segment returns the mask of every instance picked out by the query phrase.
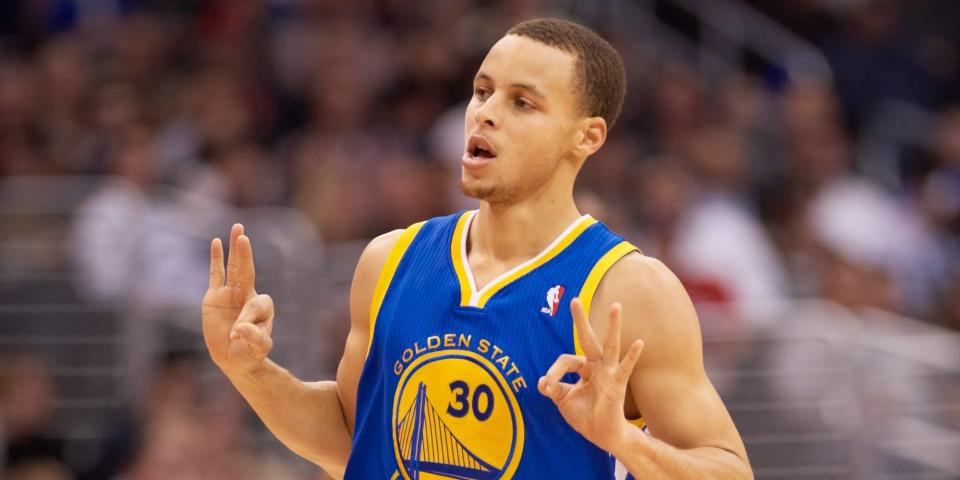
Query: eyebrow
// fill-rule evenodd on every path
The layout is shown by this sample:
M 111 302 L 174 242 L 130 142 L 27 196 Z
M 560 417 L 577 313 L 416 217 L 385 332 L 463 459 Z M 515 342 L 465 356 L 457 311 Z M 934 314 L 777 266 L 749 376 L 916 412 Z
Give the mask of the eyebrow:
M 542 99 L 546 99 L 547 98 L 546 94 L 542 92 L 538 89 L 534 85 L 525 83 L 513 83 L 508 86 L 513 88 L 517 88 L 525 90 L 538 97 Z M 490 76 L 482 72 L 480 72 L 476 75 L 475 80 L 483 80 L 492 82 L 493 80 Z

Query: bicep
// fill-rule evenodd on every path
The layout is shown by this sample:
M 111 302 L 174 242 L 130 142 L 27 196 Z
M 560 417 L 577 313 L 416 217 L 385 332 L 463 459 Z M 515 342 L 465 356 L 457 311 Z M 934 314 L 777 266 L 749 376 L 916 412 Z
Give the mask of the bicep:
M 337 390 L 348 429 L 353 433 L 357 391 L 360 376 L 366 357 L 370 339 L 370 318 L 371 304 L 377 279 L 390 251 L 403 230 L 398 230 L 379 236 L 371 242 L 360 256 L 350 289 L 350 330 L 345 343 L 344 352 L 337 370 Z
M 598 289 L 595 304 L 602 315 L 592 314 L 592 323 L 598 327 L 604 323 L 595 319 L 605 318 L 614 302 L 622 303 L 622 345 L 627 346 L 638 338 L 644 340 L 644 350 L 629 380 L 629 392 L 652 435 L 678 448 L 717 447 L 745 458 L 744 447 L 727 410 L 704 370 L 701 333 L 696 312 L 683 286 L 672 272 L 659 261 L 638 255 L 631 255 L 615 265 Z
M 349 431 L 353 434 L 356 405 L 356 399 L 359 379 L 365 359 L 369 333 L 368 328 L 358 329 L 351 328 L 346 341 L 343 353 L 337 371 L 337 392 L 344 414 L 344 419 Z
M 728 412 L 714 387 L 704 373 L 671 366 L 637 368 L 631 376 L 629 388 L 652 435 L 678 448 L 687 449 L 707 446 L 718 447 L 738 454 L 743 448 Z

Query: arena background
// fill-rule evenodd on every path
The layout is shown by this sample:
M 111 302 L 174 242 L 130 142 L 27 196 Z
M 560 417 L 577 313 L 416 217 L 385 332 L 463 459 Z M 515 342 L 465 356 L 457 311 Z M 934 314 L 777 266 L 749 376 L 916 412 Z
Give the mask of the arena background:
M 324 475 L 278 445 L 208 359 L 199 336 L 199 305 L 207 283 L 208 241 L 241 220 L 254 241 L 260 290 L 276 297 L 275 359 L 304 379 L 331 379 L 347 332 L 347 286 L 364 241 L 380 233 L 473 205 L 456 188 L 462 144 L 462 115 L 473 75 L 488 47 L 514 23 L 536 16 L 562 16 L 590 25 L 616 45 L 628 68 L 629 88 L 623 115 L 602 151 L 588 161 L 576 189 L 580 206 L 677 271 L 699 307 L 709 373 L 738 423 L 758 479 L 960 479 L 960 44 L 960 8 L 953 0 L 756 0 L 448 1 L 372 0 L 6 0 L 0 3 L 0 461 L 7 479 L 316 479 Z

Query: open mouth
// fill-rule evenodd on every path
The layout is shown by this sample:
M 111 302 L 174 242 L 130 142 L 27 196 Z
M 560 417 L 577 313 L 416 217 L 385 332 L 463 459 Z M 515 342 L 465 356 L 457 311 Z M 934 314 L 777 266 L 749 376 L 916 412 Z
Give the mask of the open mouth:
M 470 152 L 471 156 L 478 158 L 493 158 L 495 155 L 491 152 L 483 147 L 475 146 Z
M 478 135 L 474 135 L 470 137 L 467 147 L 467 154 L 471 157 L 477 159 L 491 159 L 497 156 L 496 151 L 484 137 Z

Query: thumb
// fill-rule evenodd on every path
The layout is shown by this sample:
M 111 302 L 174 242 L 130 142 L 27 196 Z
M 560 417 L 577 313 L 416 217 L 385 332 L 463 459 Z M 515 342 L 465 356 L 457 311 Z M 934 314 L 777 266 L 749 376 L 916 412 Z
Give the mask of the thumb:
M 567 396 L 574 387 L 574 385 L 558 381 L 551 381 L 545 375 L 538 380 L 538 391 L 543 395 L 551 399 L 556 404 L 559 406 L 560 402 Z
M 239 323 L 233 327 L 230 338 L 242 344 L 248 354 L 255 359 L 263 359 L 272 351 L 273 341 L 271 337 L 262 329 L 252 323 Z
M 253 358 L 261 359 L 269 353 L 273 345 L 271 334 L 274 311 L 272 299 L 267 295 L 260 294 L 252 298 L 245 303 L 230 333 L 231 340 L 242 341 Z

